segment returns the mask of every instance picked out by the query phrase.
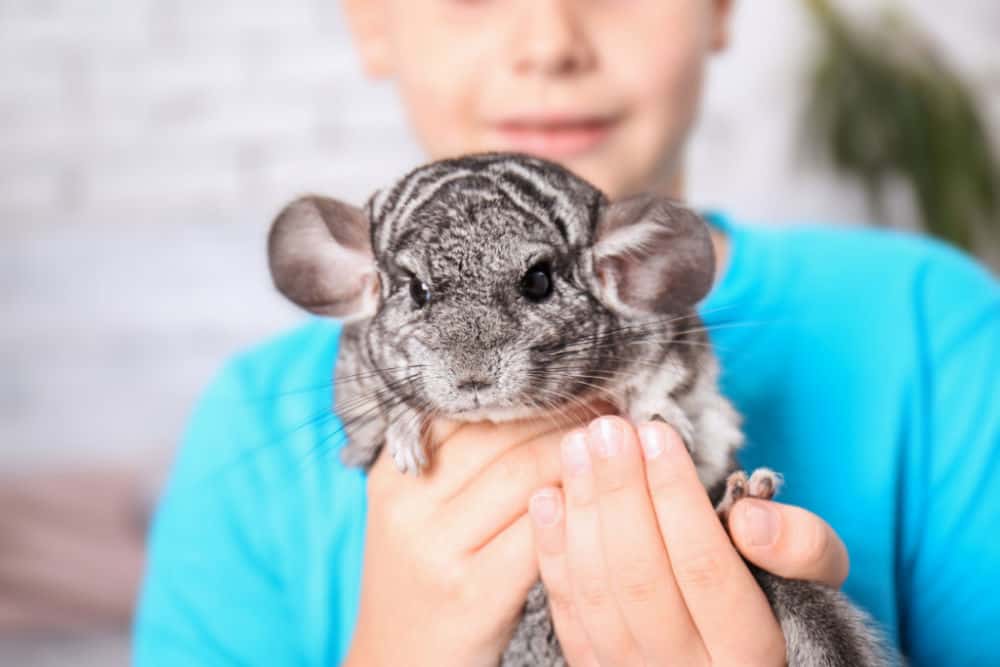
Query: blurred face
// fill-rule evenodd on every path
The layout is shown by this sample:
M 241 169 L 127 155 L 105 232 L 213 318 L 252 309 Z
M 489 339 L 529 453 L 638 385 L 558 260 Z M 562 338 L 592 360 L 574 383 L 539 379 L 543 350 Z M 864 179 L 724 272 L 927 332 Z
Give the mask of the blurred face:
M 521 151 L 558 161 L 616 198 L 642 190 L 672 191 L 679 171 L 684 142 L 696 115 L 705 63 L 711 52 L 723 46 L 729 3 L 722 0 L 347 0 L 346 5 L 368 73 L 395 79 L 416 136 L 432 159 L 488 150 Z

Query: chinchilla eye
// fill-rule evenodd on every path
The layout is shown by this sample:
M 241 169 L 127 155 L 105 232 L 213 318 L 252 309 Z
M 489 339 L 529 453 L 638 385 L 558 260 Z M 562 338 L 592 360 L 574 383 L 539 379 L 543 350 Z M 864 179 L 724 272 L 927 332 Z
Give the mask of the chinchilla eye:
M 535 302 L 539 302 L 545 299 L 551 294 L 553 285 L 551 274 L 551 267 L 546 263 L 540 263 L 531 267 L 522 278 L 519 285 L 520 293 L 529 300 Z
M 412 299 L 417 308 L 422 308 L 430 299 L 430 290 L 426 285 L 415 276 L 411 276 L 409 284 L 409 292 Z

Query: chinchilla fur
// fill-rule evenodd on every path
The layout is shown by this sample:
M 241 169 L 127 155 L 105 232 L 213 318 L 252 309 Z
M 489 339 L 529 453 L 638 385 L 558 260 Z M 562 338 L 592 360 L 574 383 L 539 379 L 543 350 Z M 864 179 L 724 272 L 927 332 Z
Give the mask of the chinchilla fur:
M 416 169 L 375 194 L 361 208 L 320 196 L 305 196 L 289 204 L 276 219 L 269 238 L 269 258 L 275 284 L 288 298 L 311 311 L 345 319 L 336 368 L 336 407 L 349 441 L 341 455 L 347 464 L 369 467 L 384 446 L 402 472 L 417 474 L 430 463 L 422 427 L 431 413 L 461 420 L 506 420 L 563 408 L 597 397 L 612 397 L 621 414 L 637 421 L 659 416 L 679 431 L 691 453 L 701 481 L 720 501 L 742 440 L 738 415 L 717 387 L 718 366 L 695 308 L 711 287 L 716 268 L 707 224 L 690 209 L 660 196 L 640 195 L 610 203 L 599 190 L 554 163 L 515 154 L 482 154 L 431 163 Z M 789 665 L 839 666 L 895 664 L 895 660 L 866 617 L 840 593 L 817 584 L 786 580 L 751 567 L 785 633 Z M 530 592 L 522 620 L 501 660 L 503 665 L 564 665 L 541 583 Z

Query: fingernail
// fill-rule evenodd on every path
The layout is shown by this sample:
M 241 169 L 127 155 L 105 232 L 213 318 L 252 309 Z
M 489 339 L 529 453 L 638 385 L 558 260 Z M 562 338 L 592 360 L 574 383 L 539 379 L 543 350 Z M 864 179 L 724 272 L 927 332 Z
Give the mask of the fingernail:
M 562 443 L 562 452 L 564 464 L 570 472 L 577 473 L 587 470 L 590 465 L 589 455 L 587 450 L 586 437 L 584 431 L 574 431 L 565 438 Z
M 546 525 L 554 524 L 558 518 L 558 504 L 554 494 L 551 490 L 546 489 L 536 492 L 531 498 L 529 504 L 529 508 L 532 515 L 539 524 Z
M 640 427 L 639 431 L 640 441 L 644 455 L 647 460 L 652 460 L 659 456 L 666 448 L 666 437 L 663 428 L 653 424 L 645 424 Z
M 780 526 L 780 519 L 777 512 L 772 508 L 752 500 L 746 500 L 740 503 L 744 506 L 741 516 L 741 531 L 748 540 L 751 546 L 764 547 L 772 545 L 777 539 Z
M 619 454 L 621 450 L 624 435 L 619 420 L 612 417 L 602 417 L 591 424 L 589 429 L 591 441 L 594 445 L 595 453 L 602 458 L 610 458 Z

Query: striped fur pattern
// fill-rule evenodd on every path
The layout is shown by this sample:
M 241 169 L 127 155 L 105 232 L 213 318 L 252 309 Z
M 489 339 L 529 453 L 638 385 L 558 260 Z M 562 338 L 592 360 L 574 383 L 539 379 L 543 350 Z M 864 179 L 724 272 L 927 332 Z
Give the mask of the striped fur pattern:
M 402 471 L 418 473 L 430 463 L 421 432 L 429 414 L 457 419 L 501 421 L 559 409 L 594 397 L 609 400 L 634 421 L 660 415 L 682 433 L 706 489 L 719 488 L 734 465 L 734 454 L 742 441 L 738 415 L 717 388 L 718 367 L 694 307 L 712 284 L 714 261 L 706 225 L 689 210 L 666 200 L 648 197 L 612 204 L 595 188 L 555 164 L 521 155 L 484 154 L 437 162 L 420 167 L 371 197 L 364 208 L 378 288 L 376 306 L 345 324 L 336 372 L 336 407 L 350 441 L 341 454 L 347 464 L 369 467 L 385 445 Z M 857 656 L 876 655 L 859 615 L 842 598 L 812 585 L 761 575 L 786 635 L 791 665 L 883 664 L 875 659 L 856 663 Z M 522 621 L 501 661 L 505 665 L 564 665 L 541 583 L 530 594 Z M 517 289 L 527 271 L 542 265 L 551 272 L 551 295 L 537 302 L 527 300 Z M 421 307 L 414 299 L 415 285 L 429 297 Z M 307 248 L 294 248 L 282 257 L 308 256 Z M 809 614 L 797 616 L 799 603 L 808 603 Z M 335 219 L 330 234 L 337 236 Z

